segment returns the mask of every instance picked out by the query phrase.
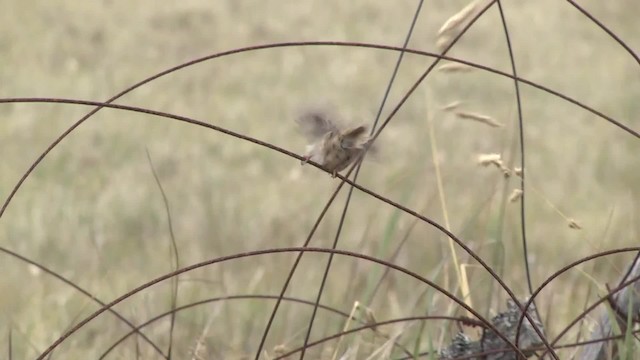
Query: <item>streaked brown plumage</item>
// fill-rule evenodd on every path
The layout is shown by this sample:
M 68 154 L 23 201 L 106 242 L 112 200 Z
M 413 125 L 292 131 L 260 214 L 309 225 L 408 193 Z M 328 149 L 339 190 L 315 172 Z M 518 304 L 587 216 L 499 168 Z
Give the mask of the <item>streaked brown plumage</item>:
M 353 127 L 343 128 L 325 114 L 317 111 L 315 112 L 309 112 L 299 117 L 296 121 L 302 130 L 312 143 L 307 146 L 307 150 L 303 164 L 310 160 L 316 162 L 332 172 L 334 178 L 338 172 L 344 169 L 361 156 L 369 143 L 371 138 L 367 133 L 367 127 L 363 125 Z

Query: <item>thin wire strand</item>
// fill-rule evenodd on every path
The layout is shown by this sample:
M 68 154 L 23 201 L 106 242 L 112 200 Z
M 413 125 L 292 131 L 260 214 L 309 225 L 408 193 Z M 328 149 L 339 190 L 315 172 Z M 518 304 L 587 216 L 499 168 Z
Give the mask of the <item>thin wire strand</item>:
M 58 346 L 85 325 L 109 309 L 134 295 L 159 283 L 176 276 L 207 266 L 228 261 L 263 255 L 296 252 L 322 253 L 326 254 L 331 253 L 342 255 L 367 261 L 391 268 L 407 275 L 423 283 L 432 287 L 473 314 L 475 317 L 493 331 L 515 351 L 521 356 L 524 356 L 520 350 L 514 345 L 512 341 L 502 334 L 486 319 L 480 314 L 455 296 L 435 283 L 416 273 L 401 266 L 367 255 L 344 250 L 306 247 L 288 247 L 286 248 L 280 248 L 257 250 L 219 257 L 197 263 L 163 275 L 141 285 L 126 293 L 92 313 L 66 332 L 52 343 L 44 352 L 37 357 L 37 360 L 42 360 Z
M 166 75 L 205 61 L 246 52 L 287 47 L 318 46 L 329 46 L 358 47 L 382 50 L 403 51 L 403 49 L 392 46 L 368 43 L 354 42 L 320 41 L 302 41 L 300 42 L 285 42 L 251 46 L 234 49 L 194 59 L 167 69 L 149 77 L 125 89 L 102 104 L 109 104 L 136 89 Z M 55 147 L 85 121 L 106 106 L 98 106 L 69 127 L 45 149 L 23 174 L 20 180 L 16 183 L 0 209 L 0 219 L 2 218 L 9 204 L 24 182 L 41 162 L 50 152 Z M 640 132 L 636 131 L 607 115 L 590 107 L 583 103 L 559 92 L 535 82 L 522 78 L 516 78 L 521 82 L 560 98 L 586 110 L 591 113 L 605 120 L 635 137 L 640 139 Z M 460 59 L 429 52 L 406 48 L 404 52 L 413 54 L 432 57 L 467 65 L 499 75 L 513 79 L 513 75 L 491 67 Z
M 530 295 L 533 290 L 530 267 L 528 259 L 528 250 L 526 232 L 525 200 L 526 196 L 525 191 L 525 151 L 524 124 L 522 110 L 522 102 L 517 75 L 515 60 L 507 24 L 502 5 L 502 1 L 498 0 L 497 3 L 502 24 L 504 31 L 508 50 L 512 73 L 514 77 L 514 83 L 517 106 L 519 134 L 520 156 L 520 160 L 522 172 L 520 176 L 520 191 L 521 189 L 520 202 L 521 234 L 523 246 L 523 257 L 525 268 L 527 283 Z
M 399 54 L 390 79 L 388 83 L 371 130 L 370 134 L 374 133 L 387 100 L 394 83 L 405 53 L 404 49 L 406 49 L 413 33 L 416 24 L 424 1 L 420 0 L 414 13 L 412 21 L 405 37 L 402 49 Z M 336 232 L 332 248 L 336 250 L 339 240 L 349 207 L 353 192 L 354 187 L 349 187 L 348 193 L 345 202 Z M 316 304 L 319 304 L 321 299 L 333 259 L 333 254 L 330 254 L 327 261 L 316 299 Z M 305 337 L 301 353 L 300 354 L 300 359 L 303 359 L 305 354 L 307 345 L 309 341 L 313 325 L 317 311 L 317 306 L 314 306 Z M 363 162 L 359 161 L 353 178 L 353 182 L 357 181 Z M 261 351 L 261 347 L 257 353 L 257 360 Z
M 545 279 L 540 286 L 533 291 L 529 299 L 524 305 L 523 313 L 527 312 L 529 307 L 544 288 L 548 285 L 555 279 L 566 272 L 585 262 L 602 257 L 620 253 L 636 251 L 640 251 L 640 247 L 629 247 L 625 248 L 610 250 L 601 252 L 584 257 L 573 262 L 563 267 Z M 519 318 L 516 333 L 516 339 L 518 339 L 519 332 L 524 320 L 522 313 Z M 620 286 L 625 283 L 622 282 L 618 285 Z
M 97 360 L 102 360 L 106 357 L 137 330 L 139 331 L 148 326 L 158 321 L 167 316 L 199 306 L 222 301 L 245 300 L 276 300 L 280 297 L 277 295 L 263 295 L 248 294 L 244 295 L 230 295 L 202 300 L 181 306 L 153 317 L 137 326 L 135 330 L 130 331 L 107 348 Z M 319 308 L 340 316 L 345 318 L 349 318 L 350 314 L 320 303 Z M 283 297 L 282 300 L 284 301 L 313 306 L 314 302 L 302 299 L 290 297 Z M 394 341 L 394 347 L 398 347 L 406 354 L 410 357 L 411 353 L 399 343 Z M 456 321 L 468 321 L 475 322 L 475 320 L 459 317 L 450 319 Z M 374 329 L 368 328 L 380 336 L 385 335 L 377 332 Z M 389 338 L 387 335 L 385 338 Z M 354 318 L 354 320 L 359 320 Z
M 300 160 L 306 159 L 301 156 L 267 142 L 256 139 L 250 136 L 234 132 L 225 128 L 206 123 L 186 117 L 148 109 L 117 104 L 110 104 L 92 101 L 67 99 L 35 98 L 16 98 L 8 99 L 0 99 L 0 103 L 21 102 L 64 103 L 82 105 L 98 106 L 143 113 L 168 118 L 201 126 L 259 145 L 263 146 Z M 347 175 L 336 175 L 342 180 L 341 184 L 347 183 L 369 195 L 426 222 L 430 224 L 449 237 L 450 237 L 484 268 L 498 283 L 507 293 L 512 300 L 521 308 L 521 304 L 513 292 L 489 265 L 477 254 L 466 245 L 455 235 L 438 223 L 398 203 L 376 193 L 348 179 L 349 174 L 356 168 L 352 166 Z M 540 329 L 535 324 L 527 312 L 525 315 L 532 323 L 534 329 L 541 338 L 545 344 L 548 344 Z M 328 173 L 333 173 L 320 165 L 312 161 L 308 161 L 309 164 Z M 385 123 L 386 124 L 391 118 L 391 114 Z M 381 127 L 376 134 L 379 134 L 383 127 Z M 550 355 L 554 356 L 553 351 Z
M 136 89 L 159 78 L 174 72 L 205 61 L 236 54 L 253 51 L 286 47 L 319 46 L 333 46 L 356 47 L 396 51 L 403 51 L 403 49 L 392 46 L 376 44 L 356 42 L 316 41 L 303 41 L 299 42 L 285 42 L 243 47 L 209 55 L 186 62 L 157 73 L 127 88 L 103 103 L 109 104 Z M 5 200 L 0 210 L 0 220 L 9 204 L 23 183 L 47 155 L 54 148 L 80 125 L 105 106 L 99 106 L 80 119 L 66 130 L 40 154 L 23 175 Z M 552 89 L 527 79 L 516 78 L 521 82 L 560 98 L 582 108 L 612 124 L 635 137 L 640 139 L 640 132 L 636 131 L 607 115 L 590 107 L 583 103 Z M 429 52 L 406 48 L 405 52 L 413 54 L 432 57 L 467 65 L 509 78 L 514 78 L 512 75 L 494 68 L 460 59 Z
M 625 42 L 617 35 L 596 18 L 591 14 L 574 1 L 572 0 L 565 0 L 568 2 L 593 22 L 610 36 L 632 56 L 639 65 L 640 63 L 640 58 L 636 52 Z
M 105 306 L 107 304 L 74 282 L 66 278 L 62 275 L 50 269 L 43 265 L 4 247 L 0 246 L 0 251 L 30 265 L 34 266 L 64 283 L 101 306 Z M 147 343 L 161 356 L 165 359 L 168 360 L 167 356 L 162 351 L 157 344 L 156 344 L 142 332 L 136 331 L 137 334 Z M 107 310 L 134 331 L 136 329 L 136 325 L 114 309 L 110 308 Z

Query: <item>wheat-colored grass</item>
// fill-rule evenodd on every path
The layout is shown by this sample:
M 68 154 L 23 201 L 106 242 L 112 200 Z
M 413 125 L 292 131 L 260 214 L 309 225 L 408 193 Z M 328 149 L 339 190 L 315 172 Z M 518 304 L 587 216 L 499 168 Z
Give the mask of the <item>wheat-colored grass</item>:
M 78 128 L 51 153 L 24 184 L 0 221 L 0 245 L 47 266 L 106 301 L 172 270 L 166 213 L 144 153 L 148 147 L 169 202 L 181 266 L 249 250 L 301 245 L 337 181 L 323 172 L 277 153 L 208 130 L 147 115 L 104 109 Z M 190 59 L 242 46 L 292 40 L 347 40 L 401 45 L 417 3 L 372 1 L 283 2 L 189 1 L 79 2 L 56 0 L 41 2 L 0 0 L 0 97 L 49 96 L 104 100 L 137 81 Z M 526 295 L 519 227 L 519 206 L 508 206 L 502 227 L 496 225 L 499 189 L 519 187 L 517 171 L 505 180 L 495 164 L 486 169 L 470 161 L 474 154 L 496 152 L 511 160 L 520 156 L 505 143 L 517 123 L 513 81 L 478 70 L 458 75 L 431 74 L 380 135 L 380 162 L 365 163 L 358 182 L 443 224 L 439 193 L 445 194 L 449 228 L 498 271 L 519 296 Z M 526 209 L 529 252 L 535 283 L 569 262 L 600 249 L 634 245 L 640 175 L 639 142 L 584 110 L 524 85 L 522 91 L 526 147 Z M 196 118 L 302 153 L 305 141 L 291 124 L 297 108 L 305 104 L 332 103 L 347 121 L 371 123 L 398 53 L 326 46 L 270 49 L 215 59 L 156 80 L 117 101 L 122 104 L 136 105 Z M 519 75 L 567 94 L 638 130 L 640 89 L 637 64 L 607 35 L 563 1 L 503 2 L 514 46 Z M 46 273 L 2 253 L 0 312 L 0 354 L 8 354 L 8 334 L 11 329 L 13 358 L 33 358 L 66 329 L 98 308 L 95 303 Z M 394 261 L 452 290 L 458 286 L 451 257 L 448 237 L 403 213 L 386 234 L 394 209 L 355 190 L 339 248 L 387 257 L 380 244 L 387 238 L 390 250 L 407 238 Z M 215 357 L 253 358 L 273 304 L 271 300 L 231 300 L 192 308 L 177 314 L 173 345 L 173 356 L 194 356 L 194 345 Z M 0 106 L 0 198 L 4 199 L 21 175 L 54 138 L 92 108 L 65 105 L 15 104 Z M 295 254 L 278 254 L 222 263 L 180 276 L 179 305 L 217 296 L 279 293 Z M 446 313 L 452 302 L 407 277 L 390 271 L 371 309 L 378 321 L 414 315 Z M 449 55 L 508 71 L 510 64 L 498 13 L 494 7 L 465 34 Z M 336 255 L 321 302 L 348 313 L 354 301 L 362 301 L 371 275 L 383 272 L 374 265 Z M 93 359 L 130 329 L 106 312 L 74 335 L 55 352 L 54 358 Z M 589 282 L 574 271 L 556 280 L 540 296 L 539 309 L 557 308 L 546 330 L 553 335 L 578 312 L 574 299 L 587 295 Z M 640 46 L 634 2 L 586 0 L 580 3 L 637 50 Z M 311 310 L 309 306 L 284 301 L 264 347 L 271 355 L 276 345 L 301 346 Z M 425 4 L 409 47 L 435 52 L 440 26 L 469 3 L 444 1 Z M 120 304 L 116 310 L 138 324 L 170 308 L 171 286 L 166 281 Z M 483 271 L 475 267 L 467 269 L 472 306 L 486 315 L 501 309 L 505 296 Z M 327 256 L 306 253 L 286 295 L 310 300 L 317 291 Z M 383 117 L 433 60 L 406 54 Z M 411 350 L 436 344 L 440 328 L 449 336 L 450 322 L 427 322 L 420 338 L 420 324 L 403 327 L 399 340 Z M 392 351 L 370 332 L 344 338 L 339 355 L 354 354 L 359 359 Z M 433 117 L 442 187 L 437 184 L 424 114 L 454 100 L 465 103 Z M 344 198 L 341 193 L 310 245 L 329 246 L 334 236 Z M 345 319 L 319 308 L 311 340 L 332 334 L 343 326 Z M 622 265 L 628 258 L 620 256 L 583 267 L 601 285 L 618 277 L 609 261 Z M 142 340 L 131 338 L 113 352 L 111 358 L 135 358 L 138 342 L 141 358 L 158 358 Z M 505 125 L 499 129 L 454 118 L 456 111 L 486 112 Z M 168 348 L 168 317 L 143 329 L 163 349 Z M 307 358 L 330 358 L 336 342 L 308 349 Z M 494 257 L 498 234 L 503 238 L 503 257 Z M 425 106 L 421 91 L 432 93 L 431 109 Z M 394 337 L 396 328 L 378 327 Z M 583 229 L 572 230 L 570 218 Z

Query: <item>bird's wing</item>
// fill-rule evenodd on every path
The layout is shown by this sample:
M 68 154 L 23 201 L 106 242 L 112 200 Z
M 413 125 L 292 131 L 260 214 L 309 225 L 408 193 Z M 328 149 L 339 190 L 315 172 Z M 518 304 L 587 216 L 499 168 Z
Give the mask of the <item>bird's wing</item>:
M 367 127 L 363 125 L 349 128 L 341 133 L 342 140 L 341 144 L 343 148 L 362 148 L 366 145 L 370 138 L 367 133 Z
M 317 140 L 326 134 L 330 132 L 338 131 L 338 128 L 336 124 L 327 114 L 320 111 L 307 111 L 296 118 L 296 122 L 305 136 L 306 136 L 311 140 Z

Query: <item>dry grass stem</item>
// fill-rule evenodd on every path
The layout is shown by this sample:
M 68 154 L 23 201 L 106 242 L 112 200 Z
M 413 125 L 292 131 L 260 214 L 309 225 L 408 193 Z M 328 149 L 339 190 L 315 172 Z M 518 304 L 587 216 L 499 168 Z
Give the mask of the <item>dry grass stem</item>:
M 203 360 L 208 358 L 209 356 L 206 344 L 205 343 L 205 339 L 209 332 L 215 318 L 216 317 L 211 317 L 208 321 L 201 334 L 197 340 L 195 345 L 192 351 L 192 355 L 191 360 Z
M 514 189 L 510 195 L 508 201 L 511 203 L 513 203 L 517 201 L 522 197 L 523 193 L 523 191 L 519 189 Z
M 474 120 L 490 126 L 493 127 L 502 127 L 503 125 L 494 119 L 489 116 L 476 113 L 467 112 L 461 111 L 457 111 L 456 114 L 459 118 L 464 119 Z
M 436 181 L 440 203 L 442 210 L 446 229 L 451 230 L 442 177 L 440 169 L 440 162 L 438 158 L 438 149 L 437 138 L 433 124 L 432 118 L 431 114 L 427 114 L 426 119 L 429 130 L 429 140 L 431 148 L 432 160 L 434 167 L 436 177 Z M 456 274 L 462 293 L 465 297 L 465 301 L 469 307 L 473 308 L 470 297 L 465 296 L 469 294 L 469 286 L 465 279 L 462 275 L 457 253 L 456 252 L 453 239 L 449 238 L 449 247 Z M 431 103 L 429 96 L 426 96 L 425 102 L 428 104 Z
M 339 359 L 340 360 L 353 360 L 359 358 L 357 357 L 358 353 L 359 345 L 360 344 L 356 343 L 355 346 L 350 346 L 347 350 Z
M 377 323 L 373 310 L 372 311 L 369 307 L 365 308 L 364 319 L 365 317 L 365 323 L 368 325 L 375 324 Z M 375 326 L 371 329 L 375 330 L 378 328 Z
M 355 301 L 348 318 L 342 330 L 342 333 L 346 331 L 350 328 L 351 322 L 354 319 L 355 313 L 361 307 L 359 302 Z M 333 354 L 331 358 L 332 360 L 336 360 L 338 355 L 339 349 L 344 339 L 344 335 L 339 338 L 336 346 L 333 352 Z

